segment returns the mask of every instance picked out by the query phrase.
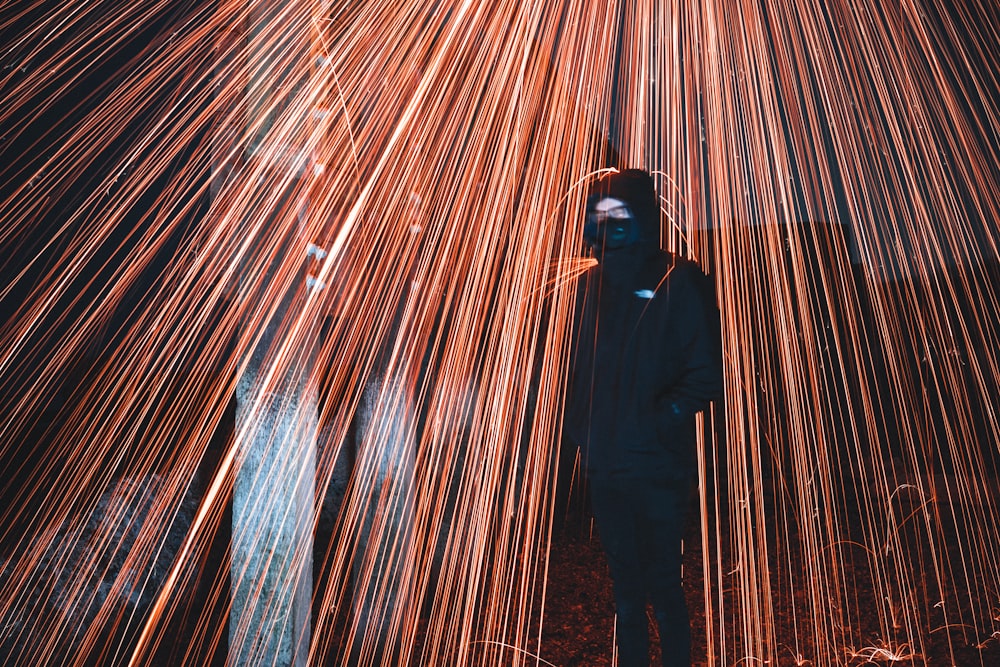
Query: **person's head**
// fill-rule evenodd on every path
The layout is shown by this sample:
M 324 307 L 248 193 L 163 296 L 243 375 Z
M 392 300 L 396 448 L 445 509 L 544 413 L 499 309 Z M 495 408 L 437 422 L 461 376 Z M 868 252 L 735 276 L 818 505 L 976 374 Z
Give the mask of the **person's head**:
M 586 242 L 598 253 L 637 246 L 658 247 L 660 210 L 653 180 L 647 172 L 637 169 L 629 169 L 624 171 L 608 173 L 593 183 L 588 192 L 584 237 Z

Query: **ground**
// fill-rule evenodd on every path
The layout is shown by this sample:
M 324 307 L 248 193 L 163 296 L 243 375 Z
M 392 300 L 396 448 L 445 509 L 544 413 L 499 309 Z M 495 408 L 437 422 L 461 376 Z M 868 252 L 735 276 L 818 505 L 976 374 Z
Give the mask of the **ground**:
M 598 535 L 584 516 L 559 524 L 553 534 L 546 607 L 540 654 L 545 663 L 563 667 L 599 667 L 612 665 L 614 607 L 610 579 Z M 908 647 L 881 642 L 873 636 L 866 645 L 838 647 L 839 664 L 851 667 L 870 665 L 913 667 L 951 666 L 958 667 L 995 667 L 1000 665 L 1000 633 L 990 638 L 989 631 L 956 626 L 929 632 L 922 653 Z M 698 521 L 689 523 L 685 560 L 685 586 L 691 619 L 693 640 L 692 657 L 693 667 L 708 666 L 704 596 Z M 778 656 L 778 667 L 827 667 L 811 659 L 805 648 L 797 653 L 788 647 L 793 644 L 795 620 L 789 609 L 778 606 L 775 611 L 775 630 L 778 646 L 786 650 Z M 654 637 L 651 648 L 651 664 L 659 664 L 659 651 L 655 638 L 655 625 L 651 623 L 650 630 Z M 865 590 L 872 586 L 870 577 L 853 576 L 854 583 Z M 715 663 L 721 665 L 754 664 L 750 661 L 728 659 Z M 871 591 L 858 589 L 860 599 L 865 599 Z M 861 618 L 859 624 L 872 624 L 874 618 Z M 730 619 L 728 632 L 735 632 Z M 948 540 L 957 548 L 960 543 Z

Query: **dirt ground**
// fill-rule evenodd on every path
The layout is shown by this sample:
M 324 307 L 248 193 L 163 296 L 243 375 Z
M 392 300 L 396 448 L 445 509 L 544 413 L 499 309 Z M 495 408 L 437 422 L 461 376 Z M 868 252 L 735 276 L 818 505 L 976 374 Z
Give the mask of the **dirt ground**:
M 613 625 L 614 607 L 609 574 L 598 536 L 585 515 L 579 515 L 557 527 L 553 535 L 545 616 L 539 657 L 548 664 L 564 667 L 600 667 L 613 665 Z M 873 637 L 869 645 L 855 647 L 853 654 L 848 646 L 841 647 L 837 664 L 846 666 L 879 665 L 906 667 L 952 666 L 957 667 L 1000 667 L 1000 632 L 991 637 L 989 631 L 956 624 L 933 632 L 924 632 L 927 641 L 920 651 L 912 647 L 902 647 L 894 653 Z M 685 586 L 692 627 L 692 666 L 701 667 L 709 664 L 706 637 L 705 597 L 701 566 L 700 538 L 697 521 L 690 521 L 686 538 L 685 569 Z M 807 646 L 797 654 L 787 647 L 794 644 L 796 622 L 791 610 L 778 602 L 775 612 L 775 630 L 777 645 L 787 650 L 776 659 L 779 667 L 827 667 L 810 657 Z M 872 580 L 859 571 L 852 576 L 861 600 L 871 595 Z M 654 625 L 651 621 L 651 664 L 660 665 Z M 757 662 L 727 657 L 714 663 L 720 665 L 751 665 Z M 873 618 L 861 618 L 857 621 L 866 627 L 875 622 Z M 736 631 L 730 618 L 726 632 Z M 956 555 L 960 543 L 955 539 Z M 1000 617 L 999 608 L 992 613 Z M 1000 619 L 994 618 L 992 622 L 995 626 Z M 984 625 L 992 619 L 983 619 Z

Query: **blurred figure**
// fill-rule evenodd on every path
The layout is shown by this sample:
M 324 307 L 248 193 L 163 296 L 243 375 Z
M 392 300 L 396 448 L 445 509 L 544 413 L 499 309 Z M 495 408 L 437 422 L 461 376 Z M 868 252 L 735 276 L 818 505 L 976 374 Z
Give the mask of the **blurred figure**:
M 599 263 L 581 279 L 575 332 L 573 366 L 565 421 L 566 437 L 583 451 L 592 507 L 613 580 L 617 617 L 617 638 L 620 667 L 649 666 L 647 602 L 653 603 L 665 666 L 690 665 L 690 627 L 681 582 L 681 546 L 686 508 L 697 480 L 695 415 L 722 393 L 721 345 L 714 296 L 707 278 L 695 263 L 659 249 L 660 211 L 653 181 L 648 173 L 634 169 L 605 175 L 590 187 L 583 238 Z

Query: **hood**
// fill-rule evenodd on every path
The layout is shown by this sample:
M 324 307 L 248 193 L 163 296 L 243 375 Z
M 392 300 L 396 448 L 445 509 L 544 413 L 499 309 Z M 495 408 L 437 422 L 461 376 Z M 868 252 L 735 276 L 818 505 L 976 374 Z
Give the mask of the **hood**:
M 628 169 L 624 171 L 609 173 L 592 183 L 588 191 L 588 202 L 610 197 L 626 202 L 632 210 L 640 227 L 640 244 L 659 247 L 660 235 L 660 207 L 652 177 L 645 171 L 638 169 Z

